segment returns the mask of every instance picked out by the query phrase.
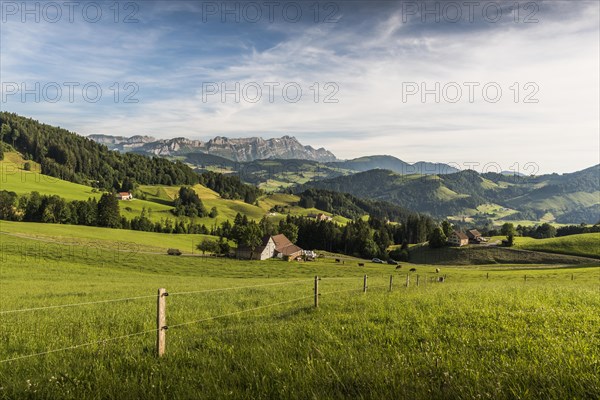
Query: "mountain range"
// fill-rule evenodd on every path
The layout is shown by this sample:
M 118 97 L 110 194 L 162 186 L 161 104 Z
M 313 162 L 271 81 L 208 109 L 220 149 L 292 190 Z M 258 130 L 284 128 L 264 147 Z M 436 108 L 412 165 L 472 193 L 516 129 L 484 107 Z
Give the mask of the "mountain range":
M 457 172 L 459 170 L 443 163 L 433 163 L 422 161 L 412 164 L 388 155 L 378 155 L 361 157 L 350 160 L 339 160 L 332 152 L 322 148 L 315 149 L 311 146 L 301 144 L 295 137 L 287 136 L 276 138 L 264 139 L 260 137 L 238 138 L 216 137 L 205 142 L 181 137 L 170 139 L 159 139 L 149 136 L 138 135 L 130 137 L 103 135 L 90 135 L 87 137 L 98 143 L 106 145 L 110 150 L 116 150 L 122 152 L 131 152 L 164 157 L 179 157 L 184 156 L 188 162 L 197 165 L 211 165 L 230 166 L 236 163 L 243 163 L 261 160 L 305 160 L 323 163 L 332 168 L 357 172 L 361 172 L 376 169 L 387 169 L 402 174 L 445 174 Z
M 170 139 L 158 139 L 148 136 L 140 136 L 126 137 L 103 135 L 90 135 L 89 138 L 99 143 L 106 145 L 109 149 L 124 152 L 130 152 L 167 157 L 182 156 L 197 153 L 208 154 L 221 157 L 236 162 L 246 162 L 261 159 L 298 159 L 325 162 L 335 161 L 337 159 L 334 154 L 323 148 L 316 149 L 310 146 L 302 145 L 295 137 L 285 135 L 280 138 L 263 139 L 259 137 L 239 138 L 216 137 L 205 142 L 181 137 Z
M 250 183 L 259 184 L 264 183 L 268 180 L 275 180 L 284 183 L 279 187 L 285 187 L 287 183 L 298 183 L 303 180 L 296 176 L 300 172 L 315 179 L 321 179 L 378 169 L 385 169 L 404 175 L 419 174 L 428 175 L 456 173 L 457 169 L 446 164 L 421 161 L 412 164 L 388 155 L 365 156 L 349 160 L 340 160 L 331 152 L 323 148 L 316 149 L 311 146 L 301 144 L 295 137 L 285 136 L 278 138 L 264 139 L 259 137 L 243 138 L 235 138 L 217 137 L 205 142 L 185 138 L 159 139 L 149 136 L 136 136 L 128 137 L 104 135 L 91 135 L 87 137 L 118 152 L 129 152 L 181 160 L 201 171 L 217 169 L 222 172 L 238 173 Z
M 253 184 L 268 192 L 285 190 L 300 193 L 311 188 L 349 193 L 359 198 L 389 202 L 413 211 L 425 212 L 439 218 L 450 218 L 457 222 L 480 226 L 491 221 L 496 224 L 505 222 L 597 223 L 600 219 L 600 164 L 575 173 L 524 176 L 489 173 L 480 174 L 471 170 L 457 171 L 446 165 L 426 162 L 410 164 L 391 156 L 372 156 L 343 161 L 321 161 L 306 159 L 288 159 L 275 157 L 301 157 L 296 149 L 305 157 L 317 157 L 314 152 L 331 154 L 324 159 L 335 159 L 334 155 L 324 150 L 301 145 L 295 138 L 287 137 L 265 140 L 257 138 L 243 139 L 216 138 L 205 143 L 183 139 L 159 140 L 146 136 L 130 137 L 94 136 L 102 145 L 74 133 L 14 114 L 2 112 L 0 116 L 3 148 L 20 152 L 26 159 L 39 163 L 44 174 L 107 189 L 119 189 L 125 181 L 141 184 L 176 186 L 198 183 L 199 177 L 195 172 L 210 171 L 237 176 L 244 182 Z M 151 150 L 172 144 L 169 155 L 151 158 L 136 153 L 155 154 Z M 254 157 L 267 157 L 250 161 L 235 161 Z
M 129 138 L 96 135 L 90 138 L 119 151 L 158 155 L 162 157 L 182 160 L 199 172 L 212 171 L 238 175 L 242 181 L 255 185 L 267 191 L 290 190 L 300 192 L 308 188 L 324 189 L 352 194 L 360 198 L 387 201 L 412 210 L 427 213 L 439 218 L 453 218 L 458 222 L 483 224 L 487 222 L 516 221 L 544 221 L 556 223 L 596 223 L 600 218 L 600 171 L 598 165 L 572 174 L 529 176 L 509 172 L 479 174 L 471 170 L 461 171 L 447 164 L 422 161 L 412 164 L 388 155 L 365 156 L 349 160 L 339 160 L 329 151 L 302 145 L 297 139 L 287 136 L 277 139 L 248 138 L 244 139 L 231 139 L 220 137 L 204 142 L 182 138 L 159 140 L 146 136 L 137 136 Z

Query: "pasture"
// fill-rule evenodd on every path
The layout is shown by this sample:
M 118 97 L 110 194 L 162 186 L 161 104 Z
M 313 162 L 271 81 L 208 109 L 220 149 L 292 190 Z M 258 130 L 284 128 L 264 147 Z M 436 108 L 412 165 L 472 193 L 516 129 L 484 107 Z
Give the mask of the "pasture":
M 466 267 L 441 267 L 447 282 L 435 284 L 429 280 L 437 276 L 434 266 L 406 264 L 401 269 L 368 263 L 361 269 L 353 259 L 342 265 L 329 258 L 314 262 L 252 261 L 133 253 L 118 247 L 98 247 L 90 251 L 84 242 L 40 247 L 30 238 L 0 235 L 2 253 L 0 267 L 0 399 L 31 398 L 99 399 L 170 398 L 368 398 L 453 399 L 476 398 L 505 399 L 587 399 L 600 397 L 600 295 L 600 268 L 596 266 L 569 268 L 509 265 Z M 160 360 L 155 355 L 156 319 L 156 292 L 159 287 L 167 288 L 167 352 Z M 313 276 L 320 275 L 320 308 L 313 307 Z M 410 274 L 410 287 L 404 286 L 409 267 L 418 271 Z M 363 274 L 369 277 L 367 293 L 363 293 Z M 389 292 L 389 275 L 394 275 L 393 292 Z
M 522 249 L 545 252 L 566 254 L 591 257 L 600 258 L 600 233 L 589 233 L 546 239 L 537 239 L 525 237 L 519 237 L 515 238 L 515 246 Z
M 31 171 L 24 171 L 24 165 L 26 161 L 16 152 L 7 152 L 4 160 L 0 161 L 0 189 L 14 192 L 20 195 L 30 194 L 33 190 L 46 195 L 57 195 L 67 200 L 86 200 L 90 198 L 100 199 L 102 193 L 89 186 L 77 184 L 42 174 L 39 164 L 31 162 Z M 323 211 L 316 209 L 305 209 L 298 206 L 299 196 L 280 194 L 270 194 L 261 196 L 258 201 L 258 205 L 248 204 L 240 200 L 223 199 L 219 194 L 197 183 L 193 188 L 209 212 L 214 206 L 218 213 L 217 218 L 195 218 L 193 222 L 210 228 L 227 220 L 232 222 L 238 213 L 245 215 L 252 220 L 259 220 L 268 213 L 270 209 L 276 206 L 284 207 L 292 215 L 299 215 L 316 214 Z M 174 200 L 178 197 L 179 186 L 149 185 L 140 185 L 134 193 L 140 194 L 140 198 L 119 202 L 120 214 L 130 220 L 141 215 L 143 210 L 147 210 L 147 217 L 153 222 L 160 222 L 169 219 L 190 222 L 190 217 L 176 217 L 172 212 Z M 337 215 L 334 220 L 342 225 L 350 221 L 346 218 Z M 286 213 L 280 213 L 270 218 L 275 222 L 285 218 Z

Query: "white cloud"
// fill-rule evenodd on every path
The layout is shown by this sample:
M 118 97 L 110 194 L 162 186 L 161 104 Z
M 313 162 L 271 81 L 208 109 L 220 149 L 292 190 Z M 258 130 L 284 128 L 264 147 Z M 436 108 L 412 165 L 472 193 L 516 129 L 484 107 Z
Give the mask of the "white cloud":
M 18 27 L 20 32 L 8 29 L 8 42 L 3 35 L 2 64 L 3 80 L 57 79 L 71 75 L 82 81 L 134 81 L 140 85 L 139 104 L 7 104 L 7 108 L 87 134 L 97 132 L 122 135 L 149 134 L 160 137 L 186 136 L 193 137 L 291 134 L 316 147 L 324 146 L 343 158 L 385 153 L 410 161 L 466 162 L 497 162 L 507 169 L 514 163 L 537 162 L 543 172 L 581 169 L 598 162 L 599 107 L 598 6 L 592 3 L 584 9 L 574 10 L 563 20 L 539 15 L 540 23 L 525 27 L 517 24 L 450 31 L 447 26 L 411 31 L 398 13 L 367 15 L 359 30 L 342 18 L 339 23 L 311 25 L 290 24 L 293 33 L 269 48 L 246 46 L 261 35 L 234 43 L 227 51 L 213 43 L 202 43 L 202 37 L 175 37 L 185 29 L 160 20 L 161 10 L 152 9 L 152 17 L 161 21 L 156 28 L 138 25 L 132 27 L 80 26 L 74 39 L 73 27 L 58 26 L 49 31 L 40 26 Z M 298 82 L 304 93 L 304 99 L 295 105 L 284 101 L 279 93 L 275 102 L 202 102 L 202 82 L 227 82 L 231 88 L 233 82 Z M 479 90 L 475 104 L 465 98 L 456 104 L 411 101 L 402 103 L 402 89 L 405 82 L 426 82 L 430 88 L 436 83 L 497 82 L 503 88 L 503 99 L 494 105 L 483 101 Z M 338 104 L 313 103 L 310 88 L 314 82 L 335 82 L 339 87 Z M 521 84 L 520 96 L 525 96 L 524 83 L 535 82 L 539 87 L 539 104 L 513 103 L 510 88 L 515 81 Z M 270 26 L 260 34 L 283 34 L 285 24 Z M 64 47 L 52 54 L 43 50 L 58 43 Z

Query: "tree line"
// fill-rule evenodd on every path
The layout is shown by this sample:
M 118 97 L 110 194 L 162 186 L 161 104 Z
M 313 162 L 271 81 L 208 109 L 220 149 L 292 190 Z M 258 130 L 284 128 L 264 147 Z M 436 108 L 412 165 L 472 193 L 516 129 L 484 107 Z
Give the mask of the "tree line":
M 428 216 L 412 214 L 400 223 L 392 223 L 374 216 L 368 219 L 358 218 L 343 226 L 331 221 L 317 221 L 316 219 L 290 215 L 277 223 L 266 217 L 258 221 L 249 220 L 247 216 L 238 213 L 232 223 L 228 220 L 211 228 L 190 221 L 163 219 L 156 221 L 151 220 L 151 210 L 143 209 L 140 215 L 129 220 L 120 214 L 120 204 L 114 193 L 103 193 L 99 200 L 94 199 L 68 201 L 56 195 L 42 195 L 35 191 L 19 197 L 15 192 L 0 191 L 0 219 L 18 221 L 82 225 L 166 233 L 179 233 L 208 234 L 219 237 L 219 251 L 229 248 L 225 239 L 232 240 L 239 246 L 246 246 L 254 249 L 261 245 L 264 236 L 281 233 L 303 248 L 329 251 L 367 258 L 389 258 L 388 247 L 394 244 L 420 243 L 427 239 L 436 226 L 435 222 Z M 176 215 L 181 212 L 188 216 L 205 216 L 206 210 L 193 190 L 182 187 L 174 209 Z M 207 245 L 203 251 L 215 249 Z
M 193 217 L 188 223 L 182 219 L 163 218 L 159 221 L 151 221 L 151 209 L 143 208 L 139 216 L 134 217 L 130 220 L 120 214 L 120 208 L 119 201 L 113 192 L 102 194 L 99 200 L 93 199 L 68 201 L 57 195 L 43 195 L 35 191 L 25 195 L 19 196 L 14 192 L 2 190 L 0 194 L 0 219 L 4 220 L 93 226 L 165 233 L 177 233 L 210 234 L 211 230 L 204 225 L 195 223 Z M 206 215 L 216 217 L 216 208 Z M 196 205 L 204 210 L 203 205 L 200 203 Z M 173 214 L 177 215 L 176 207 Z
M 376 218 L 393 221 L 399 221 L 407 219 L 409 215 L 415 213 L 405 208 L 386 202 L 358 198 L 348 193 L 339 192 L 321 189 L 309 188 L 298 194 L 300 198 L 299 205 L 304 208 L 315 208 L 351 219 L 359 218 L 366 214 Z
M 172 186 L 177 185 L 192 185 L 199 183 L 217 192 L 225 199 L 239 199 L 253 205 L 262 193 L 260 189 L 242 182 L 239 177 L 209 172 L 199 175 L 188 166 L 180 161 L 172 161 L 162 158 L 130 153 L 121 153 L 109 150 L 103 145 L 59 127 L 55 127 L 12 113 L 0 112 L 0 154 L 3 158 L 4 147 L 1 143 L 6 143 L 22 154 L 26 160 L 33 160 L 41 165 L 41 173 L 75 183 L 84 184 L 103 190 L 131 191 L 139 184 Z
M 242 200 L 246 203 L 251 204 L 255 204 L 259 196 L 262 195 L 262 191 L 257 187 L 243 183 L 238 176 L 211 172 L 205 172 L 199 176 L 199 183 L 208 188 L 218 193 L 221 197 L 225 199 Z
M 263 237 L 281 233 L 304 249 L 321 250 L 350 255 L 358 257 L 389 259 L 388 249 L 390 245 L 399 244 L 417 243 L 425 241 L 436 225 L 432 219 L 426 216 L 418 215 L 411 216 L 402 223 L 389 223 L 381 219 L 371 217 L 367 220 L 358 218 L 343 226 L 331 221 L 318 221 L 312 218 L 290 215 L 276 223 L 265 217 L 258 222 L 250 220 L 244 215 L 238 214 L 235 218 L 233 224 L 228 221 L 223 222 L 212 234 L 232 240 L 239 246 L 247 247 L 253 250 L 261 245 Z
M 90 185 L 105 190 L 119 190 L 127 178 L 140 184 L 183 185 L 192 185 L 199 182 L 199 177 L 191 168 L 179 161 L 174 162 L 158 157 L 151 157 L 129 153 L 121 154 L 91 140 L 61 128 L 43 124 L 30 118 L 23 117 L 13 113 L 0 112 L 0 141 L 7 143 L 24 155 L 25 159 L 34 161 L 40 164 L 42 173 L 50 176 L 77 183 Z

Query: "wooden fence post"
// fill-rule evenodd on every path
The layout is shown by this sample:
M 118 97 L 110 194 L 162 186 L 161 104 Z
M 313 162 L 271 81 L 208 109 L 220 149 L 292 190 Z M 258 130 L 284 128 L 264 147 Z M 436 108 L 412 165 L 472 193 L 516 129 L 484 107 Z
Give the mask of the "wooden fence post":
M 406 286 L 408 289 L 410 282 L 410 276 L 411 275 L 407 274 L 406 279 Z
M 318 307 L 319 299 L 319 277 L 317 276 L 315 276 L 314 287 L 314 305 L 316 309 Z
M 490 272 L 486 273 L 486 279 L 489 279 L 489 273 Z
M 363 292 L 366 293 L 367 291 L 367 282 L 368 278 L 366 274 L 364 275 L 363 288 Z
M 528 281 L 527 280 L 527 275 L 525 275 L 524 278 L 524 282 Z
M 168 328 L 166 324 L 166 296 L 169 296 L 165 288 L 158 289 L 157 306 L 157 353 L 158 357 L 162 357 L 165 353 L 166 339 L 166 331 Z
M 571 275 L 571 279 L 573 282 L 574 278 L 574 274 Z
M 416 286 L 419 286 L 419 276 L 417 273 L 416 280 Z
M 389 286 L 389 290 L 391 293 L 393 286 L 393 275 L 390 275 Z

